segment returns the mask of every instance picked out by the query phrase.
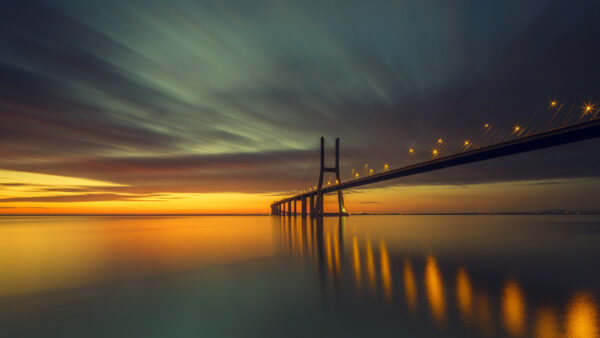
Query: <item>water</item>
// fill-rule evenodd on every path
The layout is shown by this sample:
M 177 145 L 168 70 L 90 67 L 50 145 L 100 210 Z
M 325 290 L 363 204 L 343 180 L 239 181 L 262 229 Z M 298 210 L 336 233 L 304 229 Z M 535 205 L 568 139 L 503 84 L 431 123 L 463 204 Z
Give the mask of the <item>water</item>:
M 346 219 L 325 218 L 322 223 L 297 217 L 0 217 L 0 337 L 306 337 L 310 336 L 497 337 L 599 337 L 600 253 L 600 216 L 353 216 Z

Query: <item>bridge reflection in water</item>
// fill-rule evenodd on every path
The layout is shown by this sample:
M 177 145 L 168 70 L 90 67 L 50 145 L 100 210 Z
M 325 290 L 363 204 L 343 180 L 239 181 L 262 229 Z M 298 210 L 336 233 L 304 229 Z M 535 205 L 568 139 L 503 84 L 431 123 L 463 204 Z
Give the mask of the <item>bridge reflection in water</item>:
M 440 332 L 456 329 L 455 324 L 448 325 L 449 318 L 460 323 L 460 329 L 474 336 L 513 336 L 599 338 L 600 314 L 598 305 L 592 293 L 585 290 L 570 290 L 565 299 L 551 299 L 552 303 L 545 301 L 528 301 L 526 293 L 517 276 L 493 276 L 504 281 L 499 288 L 492 290 L 484 282 L 479 285 L 473 280 L 467 267 L 459 264 L 452 266 L 441 266 L 433 251 L 419 257 L 398 255 L 389 251 L 385 238 L 374 238 L 371 234 L 354 231 L 347 235 L 346 217 L 326 219 L 325 224 L 321 218 L 273 217 L 275 230 L 279 237 L 280 249 L 297 263 L 313 266 L 317 273 L 323 294 L 355 298 L 359 302 L 363 302 L 389 310 L 401 311 L 414 318 L 429 319 Z

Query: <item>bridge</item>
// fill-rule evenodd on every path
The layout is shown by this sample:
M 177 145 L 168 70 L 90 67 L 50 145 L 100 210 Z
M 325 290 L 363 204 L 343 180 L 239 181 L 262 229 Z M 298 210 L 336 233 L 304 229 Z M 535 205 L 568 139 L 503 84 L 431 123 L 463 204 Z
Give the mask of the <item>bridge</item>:
M 342 183 L 340 175 L 339 156 L 339 138 L 336 139 L 335 148 L 335 167 L 325 167 L 324 149 L 325 141 L 321 136 L 320 168 L 319 181 L 316 189 L 279 200 L 271 204 L 271 215 L 304 216 L 316 217 L 325 216 L 348 216 L 344 203 L 343 191 L 349 189 L 399 178 L 461 165 L 537 150 L 590 139 L 600 137 L 600 119 L 595 119 L 590 121 L 545 131 L 511 140 L 430 160 L 348 181 Z M 338 196 L 338 213 L 324 213 L 324 195 L 335 192 Z M 323 187 L 323 177 L 326 172 L 331 172 L 335 174 L 336 180 L 335 184 Z M 301 204 L 301 208 L 298 213 L 297 206 L 299 200 Z

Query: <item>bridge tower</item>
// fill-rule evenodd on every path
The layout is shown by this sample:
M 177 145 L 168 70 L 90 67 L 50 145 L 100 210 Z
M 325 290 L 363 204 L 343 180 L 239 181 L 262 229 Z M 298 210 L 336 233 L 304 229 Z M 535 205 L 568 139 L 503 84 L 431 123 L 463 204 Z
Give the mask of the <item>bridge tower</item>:
M 325 167 L 324 161 L 325 161 L 324 151 L 324 147 L 325 143 L 324 137 L 321 137 L 320 142 L 320 171 L 318 187 L 317 191 L 315 204 L 316 204 L 314 209 L 316 216 L 324 216 L 324 201 L 322 189 L 323 187 L 323 180 L 325 172 L 331 172 L 335 174 L 336 180 L 336 184 L 340 184 L 341 180 L 339 160 L 339 138 L 340 137 L 336 138 L 335 149 L 335 167 Z M 344 203 L 343 194 L 341 190 L 337 191 L 338 197 L 338 201 L 339 213 L 333 214 L 340 216 L 346 216 L 348 215 L 346 211 Z

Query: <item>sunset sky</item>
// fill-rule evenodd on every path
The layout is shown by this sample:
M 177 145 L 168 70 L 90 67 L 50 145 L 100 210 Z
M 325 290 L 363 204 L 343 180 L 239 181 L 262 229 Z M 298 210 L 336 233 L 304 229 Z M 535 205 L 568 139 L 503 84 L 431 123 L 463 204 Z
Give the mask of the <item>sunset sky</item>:
M 596 114 L 600 105 L 600 48 L 592 42 L 600 35 L 600 5 L 594 0 L 479 1 L 168 1 L 63 1 L 17 1 L 2 6 L 0 21 L 0 213 L 268 213 L 270 203 L 293 190 L 311 188 L 318 176 L 318 137 L 325 136 L 329 161 L 335 136 L 341 139 L 342 180 L 350 179 L 353 168 L 363 176 L 365 164 L 379 172 L 385 163 L 394 168 L 428 159 L 438 137 L 444 140 L 442 155 L 457 151 L 465 138 L 481 144 L 508 139 L 513 125 L 521 125 L 528 133 L 579 121 L 581 106 L 592 105 Z M 345 194 L 348 212 L 427 212 L 534 211 L 554 209 L 600 210 L 600 140 L 593 140 L 400 179 L 352 191 Z M 495 132 L 484 134 L 483 124 L 489 123 Z M 555 99 L 558 108 L 548 106 Z

